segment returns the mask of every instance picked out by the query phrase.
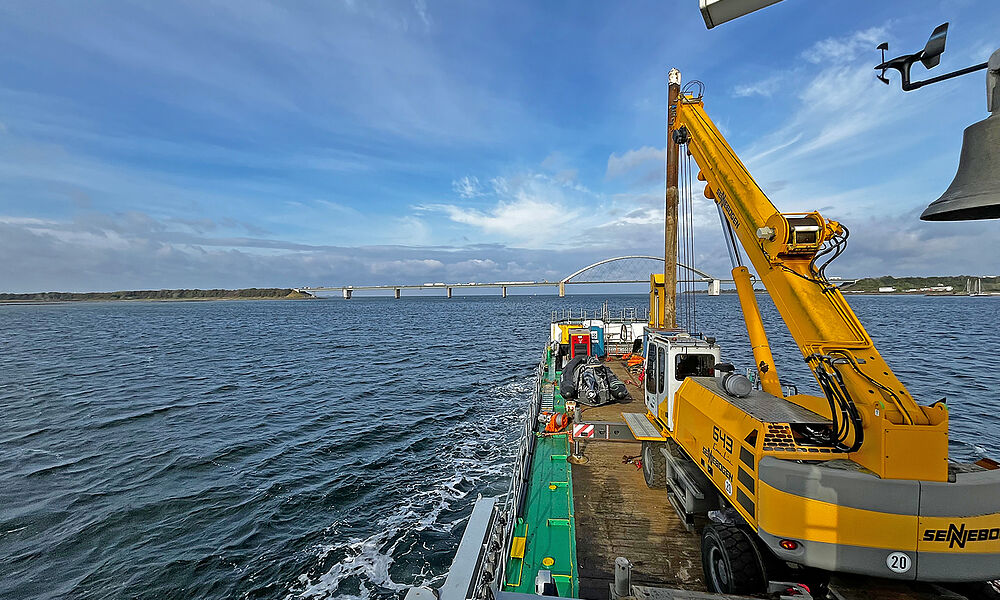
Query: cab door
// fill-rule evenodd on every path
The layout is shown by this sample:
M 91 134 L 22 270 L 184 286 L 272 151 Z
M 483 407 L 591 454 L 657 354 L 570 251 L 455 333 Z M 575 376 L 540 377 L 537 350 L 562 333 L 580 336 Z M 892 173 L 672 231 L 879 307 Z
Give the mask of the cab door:
M 668 351 L 665 345 L 651 341 L 648 346 L 646 362 L 645 381 L 645 407 L 654 415 L 659 415 L 659 405 L 665 400 L 666 392 L 667 368 L 668 364 L 667 357 Z

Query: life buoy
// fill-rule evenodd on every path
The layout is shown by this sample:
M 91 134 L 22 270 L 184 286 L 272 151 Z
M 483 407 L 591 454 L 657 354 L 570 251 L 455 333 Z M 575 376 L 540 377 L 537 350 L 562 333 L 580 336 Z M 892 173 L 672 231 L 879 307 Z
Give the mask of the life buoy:
M 553 413 L 545 427 L 545 432 L 550 433 L 557 433 L 563 431 L 569 425 L 571 418 L 568 414 L 562 413 Z

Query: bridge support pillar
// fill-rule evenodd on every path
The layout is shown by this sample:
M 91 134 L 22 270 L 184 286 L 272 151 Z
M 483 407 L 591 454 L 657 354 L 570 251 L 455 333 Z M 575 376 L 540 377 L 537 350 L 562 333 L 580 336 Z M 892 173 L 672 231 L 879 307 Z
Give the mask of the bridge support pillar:
M 715 279 L 711 279 L 708 284 L 708 296 L 719 296 L 721 291 L 721 280 Z
M 502 293 L 502 297 L 505 298 L 507 297 L 508 293 L 507 286 L 503 286 L 501 287 Z
M 448 287 L 447 290 L 447 298 L 450 299 L 453 297 L 453 289 L 452 287 Z
M 565 297 L 565 282 L 561 281 L 560 280 L 558 287 L 559 296 L 560 298 Z
M 399 288 L 395 288 L 394 291 L 394 297 L 395 299 L 399 299 L 401 296 L 401 289 Z
M 342 291 L 343 295 L 343 298 L 348 300 L 352 298 L 353 290 L 346 288 L 345 287 Z

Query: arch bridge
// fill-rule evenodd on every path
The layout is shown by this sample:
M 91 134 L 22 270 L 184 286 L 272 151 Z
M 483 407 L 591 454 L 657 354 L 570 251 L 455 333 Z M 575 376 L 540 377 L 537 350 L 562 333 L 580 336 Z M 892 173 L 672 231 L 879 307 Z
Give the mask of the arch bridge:
M 664 259 L 660 257 L 644 255 L 629 255 L 600 260 L 582 268 L 564 278 L 558 282 L 560 298 L 565 296 L 565 285 L 572 284 L 636 283 L 649 282 L 649 274 L 662 272 Z M 697 278 L 687 280 L 689 281 L 709 283 L 711 292 L 711 282 L 718 281 L 706 272 L 678 262 L 677 266 Z M 582 280 L 577 278 L 587 273 L 591 274 Z M 640 266 L 638 272 L 635 267 L 639 265 L 645 265 L 645 270 Z M 655 265 L 649 265 L 649 261 L 653 261 Z M 639 273 L 645 273 L 640 278 Z
M 355 292 L 368 291 L 392 291 L 395 298 L 400 298 L 403 290 L 432 290 L 437 289 L 445 291 L 446 297 L 451 298 L 455 289 L 472 288 L 499 288 L 503 297 L 508 296 L 508 289 L 514 287 L 557 287 L 560 297 L 564 297 L 566 285 L 648 283 L 650 274 L 662 272 L 664 258 L 660 257 L 641 255 L 627 255 L 600 260 L 578 270 L 557 281 L 512 281 L 449 283 L 440 282 L 419 284 L 348 285 L 293 288 L 298 292 L 312 294 L 319 292 L 340 291 L 345 299 L 351 299 Z M 683 281 L 708 284 L 709 295 L 718 295 L 722 281 L 731 281 L 716 278 L 701 270 L 678 263 L 679 268 L 684 269 L 691 277 Z

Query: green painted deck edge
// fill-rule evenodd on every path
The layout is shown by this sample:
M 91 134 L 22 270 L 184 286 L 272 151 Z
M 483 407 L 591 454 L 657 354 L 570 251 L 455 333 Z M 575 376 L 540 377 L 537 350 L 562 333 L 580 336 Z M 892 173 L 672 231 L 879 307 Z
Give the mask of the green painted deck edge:
M 503 591 L 533 594 L 535 590 L 535 578 L 539 570 L 548 570 L 552 573 L 559 595 L 574 598 L 579 596 L 579 580 L 576 559 L 576 526 L 573 500 L 571 464 L 565 458 L 571 453 L 569 433 L 537 438 L 526 494 L 524 513 L 515 526 L 515 536 L 526 538 L 524 559 L 509 558 Z M 555 374 L 548 382 L 554 385 L 554 407 L 556 411 L 564 411 L 565 401 L 558 392 L 559 371 L 554 371 L 551 355 L 547 353 L 545 374 Z M 553 565 L 544 565 L 545 558 L 553 559 Z

